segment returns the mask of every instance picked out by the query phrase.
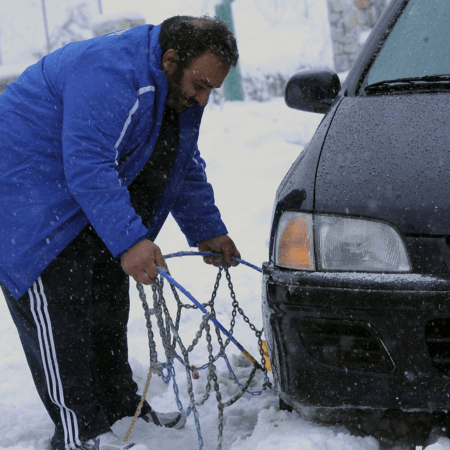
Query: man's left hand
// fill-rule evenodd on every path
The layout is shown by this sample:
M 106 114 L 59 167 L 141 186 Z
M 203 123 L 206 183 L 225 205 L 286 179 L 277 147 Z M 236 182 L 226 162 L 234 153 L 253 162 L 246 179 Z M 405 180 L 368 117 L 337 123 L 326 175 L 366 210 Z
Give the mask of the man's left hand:
M 203 241 L 199 243 L 198 248 L 200 252 L 209 252 L 218 253 L 222 255 L 226 263 L 230 266 L 236 266 L 240 263 L 231 259 L 231 257 L 241 258 L 240 254 L 235 245 L 232 239 L 227 235 L 222 235 Z M 215 265 L 213 266 L 219 267 L 222 261 L 220 257 L 212 257 L 206 256 L 202 259 L 204 259 L 205 263 Z

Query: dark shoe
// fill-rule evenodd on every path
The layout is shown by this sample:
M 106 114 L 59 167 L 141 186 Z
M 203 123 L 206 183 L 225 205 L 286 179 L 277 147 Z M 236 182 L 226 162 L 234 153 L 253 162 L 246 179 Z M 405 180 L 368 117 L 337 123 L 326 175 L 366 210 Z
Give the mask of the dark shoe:
M 159 426 L 170 428 L 180 429 L 184 427 L 186 422 L 186 418 L 182 414 L 178 412 L 172 412 L 164 413 L 156 412 L 152 409 L 150 409 L 150 412 L 145 415 L 141 416 L 143 420 L 148 423 L 152 423 Z

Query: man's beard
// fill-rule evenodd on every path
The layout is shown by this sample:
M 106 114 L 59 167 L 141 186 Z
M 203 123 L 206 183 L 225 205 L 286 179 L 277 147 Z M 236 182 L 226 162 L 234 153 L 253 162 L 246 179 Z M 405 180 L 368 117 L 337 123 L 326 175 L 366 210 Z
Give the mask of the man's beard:
M 184 71 L 184 69 L 179 65 L 174 73 L 170 76 L 166 74 L 168 83 L 168 93 L 166 99 L 166 106 L 180 113 L 182 112 L 190 106 L 192 106 L 193 103 L 189 98 L 184 95 L 181 87 L 181 83 Z

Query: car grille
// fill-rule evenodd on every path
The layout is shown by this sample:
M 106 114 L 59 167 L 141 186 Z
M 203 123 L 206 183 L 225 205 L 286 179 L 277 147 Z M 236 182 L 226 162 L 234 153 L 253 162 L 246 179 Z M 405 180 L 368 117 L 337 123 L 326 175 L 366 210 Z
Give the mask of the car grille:
M 366 370 L 381 372 L 391 372 L 394 368 L 393 362 L 380 339 L 369 325 L 362 322 L 344 321 L 310 318 L 303 318 L 298 321 L 298 327 L 301 339 L 306 350 L 311 357 L 323 363 L 338 366 L 342 366 L 349 369 Z
M 425 331 L 425 335 L 428 351 L 434 365 L 438 370 L 441 375 L 450 376 L 450 318 L 440 318 L 438 319 L 433 319 L 426 324 Z

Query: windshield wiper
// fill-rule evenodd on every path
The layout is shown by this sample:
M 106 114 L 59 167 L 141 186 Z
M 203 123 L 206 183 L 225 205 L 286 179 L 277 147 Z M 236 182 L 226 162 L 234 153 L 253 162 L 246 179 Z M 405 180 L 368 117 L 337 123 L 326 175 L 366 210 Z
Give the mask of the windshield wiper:
M 394 92 L 414 90 L 425 90 L 429 91 L 438 90 L 443 88 L 450 89 L 450 74 L 445 74 L 443 75 L 429 75 L 421 77 L 400 78 L 398 79 L 386 80 L 371 84 L 363 88 L 366 94 L 390 91 Z

